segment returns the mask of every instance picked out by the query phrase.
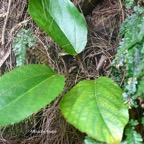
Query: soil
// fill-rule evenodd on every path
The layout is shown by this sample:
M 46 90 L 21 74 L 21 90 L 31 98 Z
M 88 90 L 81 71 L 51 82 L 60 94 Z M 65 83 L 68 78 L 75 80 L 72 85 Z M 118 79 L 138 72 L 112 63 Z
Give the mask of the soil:
M 82 144 L 84 139 L 85 134 L 83 134 L 69 124 L 65 120 L 60 113 L 59 108 L 59 101 L 63 95 L 77 83 L 83 79 L 94 79 L 100 76 L 111 76 L 111 63 L 117 50 L 120 39 L 118 36 L 119 29 L 121 24 L 125 18 L 124 8 L 123 4 L 121 0 L 117 0 L 89 1 L 90 2 L 77 0 L 73 1 L 76 6 L 84 13 L 86 19 L 89 32 L 88 35 L 88 42 L 86 47 L 84 51 L 75 57 L 68 55 L 60 55 L 63 51 L 58 45 L 35 24 L 31 18 L 28 13 L 28 0 L 0 0 L 0 30 L 2 34 L 0 36 L 0 76 L 9 71 L 10 71 L 16 67 L 15 59 L 15 55 L 13 51 L 12 44 L 14 38 L 21 28 L 29 29 L 34 36 L 36 40 L 36 44 L 32 47 L 27 49 L 27 53 L 26 60 L 25 64 L 43 64 L 48 65 L 54 69 L 58 74 L 67 74 L 67 78 L 66 85 L 64 92 L 52 103 L 48 106 L 44 108 L 38 113 L 33 115 L 29 118 L 18 124 L 12 126 L 6 127 L 0 130 L 0 144 L 68 144 Z M 45 133 L 48 131 L 57 131 L 52 133 Z M 87 8 L 84 4 L 87 2 Z

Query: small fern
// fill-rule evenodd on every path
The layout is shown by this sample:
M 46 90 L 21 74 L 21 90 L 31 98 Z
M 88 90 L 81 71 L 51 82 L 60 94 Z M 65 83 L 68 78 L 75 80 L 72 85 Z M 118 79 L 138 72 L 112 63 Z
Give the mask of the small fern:
M 134 2 L 134 0 L 125 0 L 126 6 L 126 7 L 128 10 L 131 9 L 132 6 Z
M 139 96 L 144 94 L 144 88 L 143 90 L 144 84 L 144 77 L 143 79 L 144 73 L 144 28 L 144 7 L 139 7 L 135 6 L 134 9 L 134 14 L 127 18 L 123 24 L 120 30 L 120 34 L 124 36 L 121 42 L 120 41 L 120 46 L 115 58 L 115 59 L 113 62 L 114 65 L 119 68 L 120 67 L 126 68 L 126 78 L 124 86 L 125 87 L 124 90 L 123 96 L 124 100 L 129 102 L 131 106 L 136 106 L 135 98 L 136 100 Z
M 35 44 L 35 40 L 33 36 L 30 31 L 31 30 L 27 30 L 23 28 L 18 32 L 18 33 L 14 39 L 13 44 L 13 49 L 15 53 L 16 57 L 16 65 L 17 67 L 20 66 L 24 65 L 25 61 L 26 53 L 26 49 L 27 47 L 31 47 Z
M 129 123 L 128 127 L 127 127 L 125 132 L 126 138 L 123 142 L 120 143 L 123 144 L 142 144 L 142 140 L 143 142 L 141 135 L 137 132 L 136 132 L 134 128 L 135 128 L 135 126 L 139 124 L 138 121 L 134 120 L 131 119 Z

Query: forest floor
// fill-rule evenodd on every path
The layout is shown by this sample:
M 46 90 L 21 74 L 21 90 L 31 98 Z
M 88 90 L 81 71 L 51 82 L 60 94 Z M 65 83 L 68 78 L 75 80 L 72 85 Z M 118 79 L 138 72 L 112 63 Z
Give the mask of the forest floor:
M 16 67 L 15 62 L 15 56 L 12 45 L 14 39 L 17 34 L 22 28 L 29 29 L 33 35 L 37 43 L 32 47 L 27 49 L 26 60 L 25 64 L 43 64 L 51 66 L 58 74 L 65 74 L 69 73 L 71 75 L 67 76 L 66 87 L 63 93 L 67 92 L 71 88 L 82 79 L 94 79 L 100 76 L 111 76 L 111 63 L 113 59 L 118 48 L 119 41 L 122 39 L 118 37 L 119 29 L 122 23 L 126 16 L 123 3 L 119 0 L 104 0 L 97 4 L 94 8 L 89 14 L 85 16 L 89 32 L 88 37 L 88 42 L 86 47 L 84 51 L 75 57 L 68 55 L 59 55 L 62 53 L 62 49 L 47 35 L 35 24 L 31 18 L 28 13 L 28 0 L 0 0 L 0 33 L 1 31 L 0 40 L 0 76 L 9 71 L 10 71 Z M 19 144 L 17 143 L 26 144 L 82 144 L 85 135 L 81 133 L 72 126 L 66 122 L 60 113 L 59 108 L 59 100 L 63 94 L 59 98 L 36 114 L 33 115 L 29 118 L 18 124 L 1 129 L 0 134 L 0 144 Z M 80 9 L 81 6 L 78 2 L 77 5 Z M 53 130 L 53 133 L 48 132 Z

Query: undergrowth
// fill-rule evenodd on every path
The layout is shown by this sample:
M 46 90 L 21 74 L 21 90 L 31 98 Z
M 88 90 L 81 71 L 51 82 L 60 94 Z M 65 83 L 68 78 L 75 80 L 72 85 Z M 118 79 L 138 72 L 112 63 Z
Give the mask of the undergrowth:
M 135 5 L 134 10 L 135 13 L 126 19 L 122 26 L 120 30 L 120 34 L 124 36 L 121 42 L 120 41 L 120 46 L 115 59 L 113 62 L 113 64 L 115 64 L 117 68 L 124 67 L 122 68 L 126 68 L 126 72 L 125 87 L 123 95 L 124 100 L 129 102 L 131 106 L 137 106 L 135 102 L 136 99 L 140 96 L 142 96 L 143 98 L 144 91 L 143 87 L 144 83 L 144 65 L 143 67 L 144 59 L 144 14 L 144 7 L 140 7 L 136 6 Z
M 118 70 L 119 71 L 124 70 L 122 74 L 120 75 L 124 74 L 125 75 L 123 87 L 124 90 L 123 95 L 124 102 L 129 104 L 129 107 L 135 110 L 131 116 L 130 114 L 130 120 L 125 130 L 125 135 L 126 137 L 122 144 L 141 144 L 142 142 L 142 134 L 141 130 L 136 130 L 136 126 L 140 125 L 143 126 L 142 122 L 142 118 L 144 114 L 143 112 L 140 117 L 135 117 L 135 120 L 133 120 L 134 115 L 135 115 L 137 110 L 143 108 L 144 92 L 144 88 L 143 90 L 144 84 L 144 8 L 143 4 L 139 0 L 136 6 L 133 6 L 134 0 L 126 0 L 126 8 L 128 9 L 132 9 L 132 5 L 133 7 L 133 14 L 128 17 L 124 22 L 121 27 L 120 31 L 120 35 L 123 37 L 121 42 L 117 53 L 115 59 L 112 64 L 115 65 Z

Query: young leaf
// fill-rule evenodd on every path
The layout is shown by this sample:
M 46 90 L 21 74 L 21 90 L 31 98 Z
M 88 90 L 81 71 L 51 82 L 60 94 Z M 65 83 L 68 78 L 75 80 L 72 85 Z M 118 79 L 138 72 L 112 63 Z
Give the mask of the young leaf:
M 113 81 L 110 79 L 105 77 L 101 77 L 96 80 L 85 80 L 80 82 L 75 86 L 65 95 L 60 104 L 60 108 L 62 113 L 67 120 L 67 121 L 73 125 L 81 131 L 86 133 L 91 137 L 101 142 L 105 142 L 110 144 L 115 143 L 115 144 L 119 144 L 122 138 L 123 132 L 123 130 L 128 121 L 128 110 L 127 106 L 124 105 L 122 98 L 122 91 L 118 85 Z
M 70 0 L 30 0 L 29 3 L 29 12 L 34 21 L 36 22 L 38 26 L 39 26 L 49 35 L 68 53 L 74 55 L 75 55 L 81 52 L 84 48 L 86 44 L 87 40 L 87 31 L 86 22 L 83 15 L 82 15 Z
M 16 123 L 26 118 L 32 114 L 36 112 L 51 102 L 62 92 L 64 85 L 64 77 L 56 74 L 53 70 L 46 66 L 40 65 L 30 65 L 26 66 L 23 66 L 12 71 L 6 74 L 0 78 L 0 126 Z

